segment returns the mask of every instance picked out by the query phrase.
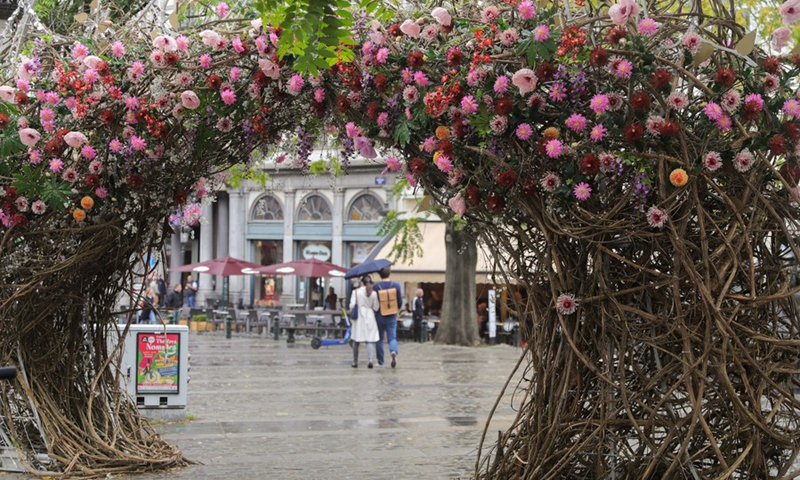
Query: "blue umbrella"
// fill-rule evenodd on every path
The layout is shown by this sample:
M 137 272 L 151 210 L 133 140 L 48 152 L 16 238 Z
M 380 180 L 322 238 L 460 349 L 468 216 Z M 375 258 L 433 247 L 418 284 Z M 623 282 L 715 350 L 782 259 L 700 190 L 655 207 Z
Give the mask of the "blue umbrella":
M 392 262 L 386 259 L 376 259 L 372 260 L 368 260 L 348 270 L 344 277 L 346 279 L 356 278 L 371 273 L 377 272 L 384 268 L 393 264 Z

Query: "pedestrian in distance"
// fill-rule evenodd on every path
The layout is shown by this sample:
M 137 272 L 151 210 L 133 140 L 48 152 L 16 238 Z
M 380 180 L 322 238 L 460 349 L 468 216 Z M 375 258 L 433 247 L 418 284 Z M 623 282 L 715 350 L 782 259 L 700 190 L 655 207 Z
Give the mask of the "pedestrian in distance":
M 396 368 L 396 358 L 398 353 L 397 336 L 397 315 L 402 304 L 402 294 L 400 285 L 390 279 L 391 271 L 389 265 L 378 272 L 382 280 L 375 285 L 374 289 L 378 294 L 379 304 L 379 308 L 376 313 L 376 318 L 379 331 L 379 340 L 377 344 L 377 360 L 379 365 L 384 365 L 384 356 L 383 341 L 384 335 L 386 336 L 391 356 L 391 367 Z
M 423 289 L 419 288 L 416 292 L 416 295 L 412 302 L 412 314 L 414 333 L 414 338 L 415 342 L 424 342 L 425 339 L 422 338 L 422 325 L 424 314 L 424 300 L 423 298 L 424 294 Z
M 165 304 L 166 308 L 173 310 L 174 314 L 171 323 L 177 323 L 178 318 L 180 310 L 183 305 L 183 300 L 182 287 L 179 282 L 166 296 Z
M 198 282 L 194 281 L 192 276 L 190 273 L 187 277 L 186 283 L 184 289 L 184 295 L 186 298 L 187 306 L 191 308 L 195 308 L 197 289 L 198 291 Z
M 353 360 L 352 367 L 356 369 L 358 365 L 359 347 L 360 343 L 367 342 L 368 364 L 368 368 L 373 368 L 373 364 L 375 343 L 379 341 L 379 333 L 376 321 L 375 312 L 379 307 L 377 295 L 373 289 L 373 281 L 368 275 L 361 278 L 361 286 L 353 291 L 350 302 L 350 307 L 351 311 L 356 305 L 358 308 L 358 314 L 357 319 L 352 322 L 351 338 L 353 341 Z

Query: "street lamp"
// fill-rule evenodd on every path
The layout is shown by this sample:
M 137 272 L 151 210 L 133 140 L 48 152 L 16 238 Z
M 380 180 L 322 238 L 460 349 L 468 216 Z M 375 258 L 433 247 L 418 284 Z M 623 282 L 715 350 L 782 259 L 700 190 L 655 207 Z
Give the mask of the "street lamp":
M 18 0 L 0 0 L 0 20 L 8 20 L 17 8 L 18 6 Z

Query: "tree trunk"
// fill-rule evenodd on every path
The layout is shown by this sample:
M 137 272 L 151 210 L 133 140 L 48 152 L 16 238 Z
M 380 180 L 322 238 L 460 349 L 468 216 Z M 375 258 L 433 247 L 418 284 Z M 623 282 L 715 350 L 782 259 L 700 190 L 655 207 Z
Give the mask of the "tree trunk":
M 472 346 L 479 344 L 480 340 L 476 319 L 475 299 L 476 295 L 476 284 L 477 248 L 475 238 L 465 231 L 455 231 L 452 223 L 447 223 L 445 240 L 446 250 L 446 268 L 442 315 L 435 342 L 441 344 Z

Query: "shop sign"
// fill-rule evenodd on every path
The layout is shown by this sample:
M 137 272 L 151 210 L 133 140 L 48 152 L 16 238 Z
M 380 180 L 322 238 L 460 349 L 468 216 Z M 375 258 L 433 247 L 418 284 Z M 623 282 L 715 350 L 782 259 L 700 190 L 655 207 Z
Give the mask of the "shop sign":
M 302 250 L 302 255 L 304 259 L 311 259 L 313 258 L 322 261 L 328 261 L 331 257 L 331 250 L 327 246 L 320 244 L 312 244 L 307 246 Z

